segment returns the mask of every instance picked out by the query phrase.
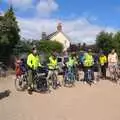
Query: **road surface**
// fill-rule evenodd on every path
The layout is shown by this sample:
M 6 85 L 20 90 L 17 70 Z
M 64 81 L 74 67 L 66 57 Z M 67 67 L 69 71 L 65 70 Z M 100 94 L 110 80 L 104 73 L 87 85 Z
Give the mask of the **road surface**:
M 0 90 L 1 92 L 7 89 L 11 90 L 11 92 L 10 96 L 0 100 L 0 120 L 120 120 L 120 86 L 106 80 L 102 80 L 95 85 L 92 86 L 86 85 L 80 82 L 76 83 L 76 86 L 72 88 L 65 88 L 63 87 L 55 91 L 53 91 L 49 94 L 45 94 L 33 93 L 33 95 L 28 95 L 27 92 L 17 92 L 14 87 L 14 76 L 12 75 L 4 79 L 0 78 Z

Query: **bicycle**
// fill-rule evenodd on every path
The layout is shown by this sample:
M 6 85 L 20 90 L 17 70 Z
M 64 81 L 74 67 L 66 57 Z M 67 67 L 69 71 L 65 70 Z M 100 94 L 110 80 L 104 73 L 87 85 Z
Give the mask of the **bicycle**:
M 32 90 L 38 92 L 43 92 L 48 91 L 48 87 L 46 77 L 46 73 L 40 73 L 39 70 L 34 70 L 33 73 L 33 82 L 32 86 L 33 84 Z M 15 87 L 17 91 L 23 91 L 27 89 L 28 87 L 28 73 L 26 70 L 26 72 L 16 77 L 15 82 Z
M 33 90 L 37 92 L 44 92 L 49 91 L 48 84 L 47 83 L 46 76 L 47 76 L 45 72 L 42 72 L 38 70 L 37 70 L 33 72 L 33 77 L 34 75 L 33 80 Z
M 74 86 L 75 79 L 75 75 L 74 72 L 73 67 L 66 67 L 64 75 L 64 79 L 63 84 L 66 88 L 66 85 L 70 85 L 70 87 Z
M 93 82 L 93 74 L 94 74 L 92 70 L 90 69 L 92 68 L 88 68 L 86 71 L 85 76 L 85 81 L 91 86 Z
M 18 76 L 16 76 L 15 83 L 14 82 L 16 90 L 19 91 L 25 91 L 23 90 L 27 89 L 28 85 L 28 78 L 27 80 L 28 76 L 28 73 L 26 71 L 25 73 Z

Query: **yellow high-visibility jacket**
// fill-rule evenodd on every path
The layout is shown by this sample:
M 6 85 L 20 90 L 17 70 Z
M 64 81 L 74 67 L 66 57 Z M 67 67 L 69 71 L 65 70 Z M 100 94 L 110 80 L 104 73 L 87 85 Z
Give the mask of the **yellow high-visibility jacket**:
M 100 56 L 99 59 L 100 65 L 105 65 L 103 64 L 107 63 L 107 58 L 104 54 L 104 56 Z
M 93 56 L 87 53 L 85 56 L 84 65 L 86 67 L 92 67 L 94 65 L 94 61 Z
M 49 59 L 48 68 L 51 69 L 57 69 L 58 67 L 57 57 L 56 60 L 55 58 L 54 60 L 52 56 L 50 56 Z
M 36 56 L 31 53 L 30 55 L 29 53 L 27 60 L 27 64 L 30 68 L 35 70 L 39 67 L 41 67 L 40 60 L 39 56 L 37 54 Z

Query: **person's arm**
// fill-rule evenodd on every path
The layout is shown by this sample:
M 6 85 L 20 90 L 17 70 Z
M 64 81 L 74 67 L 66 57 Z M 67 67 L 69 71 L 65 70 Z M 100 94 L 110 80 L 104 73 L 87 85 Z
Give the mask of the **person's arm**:
M 108 57 L 108 63 L 110 63 L 110 59 L 111 59 L 109 54 Z
M 107 62 L 107 57 L 105 55 L 104 60 L 106 64 Z
M 41 60 L 40 62 L 41 59 L 39 55 L 38 58 L 39 63 L 38 66 L 40 67 L 44 67 L 41 65 Z
M 43 67 L 40 62 L 39 63 L 39 67 Z
M 27 59 L 27 64 L 31 69 L 32 67 L 31 58 L 30 54 Z
M 118 55 L 116 53 L 116 59 L 118 64 Z
M 94 57 L 92 55 L 92 63 L 94 66 L 95 61 L 94 63 Z

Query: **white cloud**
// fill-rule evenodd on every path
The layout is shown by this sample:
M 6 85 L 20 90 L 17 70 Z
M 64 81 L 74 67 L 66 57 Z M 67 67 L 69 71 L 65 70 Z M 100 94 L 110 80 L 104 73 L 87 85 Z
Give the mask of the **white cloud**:
M 3 16 L 4 14 L 4 10 L 3 12 L 0 8 L 0 16 Z
M 14 7 L 19 9 L 20 10 L 27 10 L 28 8 L 32 8 L 33 7 L 32 0 L 5 0 L 8 4 L 12 4 Z
M 59 9 L 57 8 L 59 7 L 57 3 L 56 4 L 55 0 L 40 0 L 36 7 L 37 11 L 37 13 L 41 16 L 47 16 L 51 14 L 53 12 Z
M 91 44 L 89 43 L 94 43 L 96 36 L 100 31 L 104 30 L 110 32 L 115 32 L 115 29 L 114 29 L 110 27 L 106 27 L 93 24 L 92 24 L 85 18 L 76 18 L 78 19 L 70 20 L 65 20 L 61 21 L 63 24 L 63 30 L 66 35 L 70 38 L 71 42 L 77 43 L 78 42 L 85 42 Z M 41 32 L 46 31 L 47 34 L 49 34 L 55 31 L 56 31 L 56 27 L 58 22 L 60 22 L 56 19 L 39 19 L 41 18 L 28 19 L 18 18 L 19 24 L 21 29 L 21 33 L 22 37 L 33 39 L 40 39 L 41 35 Z
M 24 11 L 22 12 L 27 11 L 29 12 L 29 10 L 31 7 L 36 15 L 37 16 L 42 17 L 40 16 L 44 17 L 43 16 L 47 17 L 45 16 L 50 16 L 51 13 L 57 10 L 58 10 L 59 6 L 55 0 L 36 0 L 37 3 L 35 5 L 35 0 L 5 0 L 5 2 L 8 2 L 6 3 L 11 4 L 11 2 L 14 7 L 15 9 L 16 7 L 17 11 Z
M 57 11 L 59 7 L 59 6 L 56 1 L 57 0 L 36 0 L 38 1 L 37 4 L 33 4 L 33 1 L 35 0 L 11 0 L 13 4 L 15 7 L 20 9 L 21 10 L 28 10 L 29 8 L 33 8 L 33 10 L 36 15 L 34 18 L 28 18 L 30 19 L 24 18 L 22 18 L 18 17 L 19 25 L 21 29 L 21 36 L 26 38 L 29 39 L 40 39 L 41 35 L 41 34 L 44 30 L 47 34 L 53 33 L 52 32 L 56 31 L 56 27 L 58 22 L 60 22 L 56 19 L 50 18 L 41 18 L 41 16 L 50 16 L 52 12 Z M 78 18 L 75 14 L 72 14 L 75 19 L 69 20 L 68 19 L 60 21 L 63 23 L 63 30 L 66 35 L 70 38 L 71 42 L 80 42 L 93 43 L 95 40 L 96 36 L 100 31 L 105 30 L 109 32 L 113 32 L 116 31 L 116 30 L 110 27 L 98 26 L 100 25 L 93 24 L 91 23 L 97 19 L 96 17 L 92 16 L 86 12 L 82 14 L 83 17 Z M 7 0 L 6 0 L 7 2 L 9 1 Z

